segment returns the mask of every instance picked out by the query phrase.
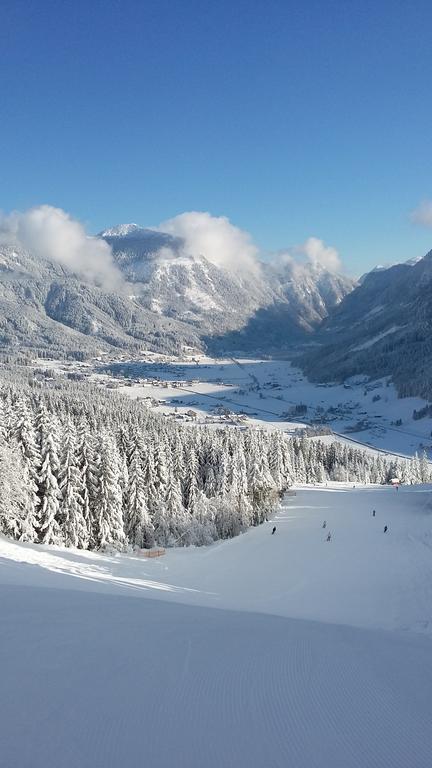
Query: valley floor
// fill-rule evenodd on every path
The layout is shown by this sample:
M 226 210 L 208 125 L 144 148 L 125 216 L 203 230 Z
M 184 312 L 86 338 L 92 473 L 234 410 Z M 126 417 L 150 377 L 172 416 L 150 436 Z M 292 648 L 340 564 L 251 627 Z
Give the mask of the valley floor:
M 399 398 L 393 385 L 386 379 L 365 383 L 366 377 L 356 377 L 343 384 L 322 384 L 310 382 L 292 362 L 286 360 L 220 359 L 197 357 L 195 361 L 165 360 L 115 364 L 113 369 L 120 378 L 116 379 L 100 373 L 92 374 L 93 381 L 118 388 L 120 392 L 132 398 L 142 398 L 146 404 L 178 419 L 186 419 L 191 409 L 199 422 L 228 423 L 242 413 L 242 424 L 282 430 L 291 434 L 306 424 L 322 424 L 341 438 L 351 440 L 388 452 L 411 456 L 426 451 L 432 457 L 432 417 L 413 419 L 414 411 L 420 411 L 427 403 L 419 398 Z M 216 413 L 224 410 L 232 415 L 233 419 Z M 306 407 L 305 413 L 294 413 L 299 406 Z M 126 372 L 129 379 L 121 378 L 122 371 Z
M 114 768 L 118 766 L 260 768 L 425 768 L 432 764 L 432 670 L 430 662 L 432 630 L 432 488 L 421 486 L 400 489 L 333 485 L 298 488 L 296 497 L 287 496 L 277 518 L 232 540 L 204 548 L 172 550 L 155 560 L 19 544 L 0 538 L 0 579 L 2 674 L 1 763 L 10 768 Z

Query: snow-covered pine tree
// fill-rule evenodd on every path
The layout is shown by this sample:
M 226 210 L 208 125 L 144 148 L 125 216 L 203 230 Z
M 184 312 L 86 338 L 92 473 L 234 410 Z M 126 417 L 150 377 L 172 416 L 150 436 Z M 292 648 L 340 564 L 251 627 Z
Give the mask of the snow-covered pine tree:
M 180 540 L 184 535 L 190 522 L 190 516 L 186 511 L 183 505 L 180 479 L 176 476 L 172 459 L 168 453 L 167 460 L 167 479 L 165 499 L 165 510 L 170 522 L 170 531 L 175 540 Z
M 257 434 L 255 438 L 251 443 L 251 460 L 248 479 L 248 485 L 254 512 L 253 522 L 256 525 L 264 521 L 273 510 L 277 503 L 277 492 L 275 484 L 268 465 L 267 453 L 263 448 L 263 438 L 261 434 Z
M 32 526 L 36 532 L 39 528 L 38 511 L 39 513 L 40 500 L 38 494 L 38 478 L 41 467 L 41 455 L 35 428 L 33 414 L 27 398 L 20 396 L 17 400 L 14 420 L 11 433 L 13 438 L 17 443 L 22 454 L 28 475 L 28 489 L 31 497 L 32 513 L 33 522 Z M 37 540 L 36 534 L 30 540 Z
M 86 490 L 84 486 L 84 479 L 78 466 L 77 445 L 77 435 L 75 427 L 70 418 L 68 418 L 63 431 L 61 455 L 59 474 L 59 486 L 61 497 L 59 517 L 65 545 L 84 549 L 88 547 L 90 532 L 84 514 L 84 509 Z
M 103 548 L 109 545 L 119 548 L 123 548 L 126 542 L 123 520 L 122 505 L 122 494 L 119 479 L 120 472 L 118 450 L 113 438 L 109 434 L 101 432 L 97 446 L 98 463 L 97 478 L 97 492 L 95 508 L 95 515 L 97 528 L 96 537 L 98 548 Z
M 0 532 L 15 539 L 26 542 L 35 542 L 38 535 L 34 513 L 34 502 L 32 490 L 32 485 L 27 465 L 18 446 L 14 443 L 8 444 L 4 439 L 0 439 Z
M 194 446 L 190 444 L 185 464 L 184 488 L 185 492 L 185 507 L 191 512 L 193 511 L 194 505 L 198 495 L 199 487 L 199 466 L 196 451 Z
M 128 455 L 128 483 L 125 497 L 124 512 L 125 532 L 130 544 L 143 548 L 151 548 L 154 543 L 154 527 L 147 504 L 144 476 L 144 461 L 145 451 L 142 439 L 139 435 L 133 434 L 130 441 Z
M 40 501 L 40 541 L 45 544 L 62 544 L 64 540 L 64 535 L 60 525 L 60 502 L 61 496 L 58 484 L 59 462 L 58 448 L 59 444 L 58 424 L 57 419 L 48 413 L 44 404 L 40 403 L 38 410 L 37 420 L 41 458 L 41 466 L 38 481 L 38 493 Z
M 237 444 L 231 463 L 230 489 L 227 495 L 230 504 L 234 512 L 237 522 L 238 532 L 245 530 L 253 523 L 253 508 L 249 494 L 248 481 L 245 456 L 241 446 Z
M 149 434 L 144 448 L 143 465 L 144 486 L 147 506 L 151 517 L 153 517 L 159 502 L 158 490 L 156 489 L 155 480 L 154 446 L 150 434 Z
M 184 544 L 199 546 L 208 545 L 218 538 L 218 536 L 215 524 L 212 500 L 207 498 L 203 491 L 198 491 L 194 505 L 193 514 L 189 516 L 190 518 L 186 534 L 182 540 Z
M 98 471 L 95 450 L 95 441 L 94 437 L 91 433 L 89 424 L 86 418 L 81 417 L 78 423 L 77 432 L 77 460 L 80 477 L 80 483 L 82 490 L 82 512 L 88 534 L 88 546 L 91 550 L 97 546 L 97 524 L 95 511 L 98 488 Z

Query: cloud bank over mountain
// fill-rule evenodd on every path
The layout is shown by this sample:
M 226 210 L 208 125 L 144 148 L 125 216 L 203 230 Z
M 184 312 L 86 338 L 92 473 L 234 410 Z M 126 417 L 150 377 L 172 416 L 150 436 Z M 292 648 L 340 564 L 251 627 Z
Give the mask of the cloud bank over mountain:
M 216 217 L 207 212 L 189 211 L 162 222 L 157 229 L 181 239 L 183 243 L 183 250 L 185 254 L 194 257 L 203 256 L 209 261 L 218 266 L 237 272 L 259 272 L 258 249 L 253 242 L 249 233 L 233 225 L 226 216 Z
M 41 257 L 58 263 L 107 290 L 119 290 L 124 284 L 124 277 L 115 263 L 110 244 L 100 236 L 88 236 L 82 224 L 62 209 L 47 205 L 41 205 L 22 212 L 17 211 L 0 216 L 0 243 L 19 246 Z M 261 277 L 261 255 L 249 232 L 233 225 L 226 216 L 212 216 L 209 212 L 187 211 L 163 222 L 152 231 L 171 235 L 172 242 L 163 247 L 158 255 L 163 260 L 185 256 L 194 258 L 203 257 L 212 264 L 239 275 Z M 265 255 L 275 266 L 289 262 L 318 264 L 332 272 L 339 272 L 342 267 L 338 251 L 316 237 L 309 237 L 301 244 Z M 124 225 L 113 229 L 117 235 L 132 235 L 141 229 L 136 225 Z
M 203 256 L 212 263 L 233 271 L 259 274 L 259 250 L 249 233 L 233 225 L 227 217 L 214 217 L 210 213 L 193 211 L 183 213 L 160 224 L 157 230 L 170 234 L 184 242 L 183 249 L 185 254 L 193 256 Z M 316 237 L 309 237 L 303 244 L 283 249 L 276 254 L 270 254 L 271 260 L 275 262 L 281 261 L 308 262 L 320 265 L 333 273 L 342 270 L 341 260 L 337 250 Z
M 108 290 L 118 290 L 123 281 L 122 275 L 114 263 L 110 246 L 101 238 L 88 236 L 81 224 L 61 209 L 46 205 L 42 205 L 23 212 L 14 212 L 0 217 L 0 243 L 19 246 L 43 258 L 56 262 L 96 284 Z
M 272 261 L 275 266 L 286 263 L 310 263 L 314 265 L 319 265 L 330 272 L 340 272 L 342 269 L 342 264 L 339 253 L 334 247 L 326 245 L 321 239 L 314 237 L 309 237 L 303 244 L 294 246 L 280 251 L 272 256 Z

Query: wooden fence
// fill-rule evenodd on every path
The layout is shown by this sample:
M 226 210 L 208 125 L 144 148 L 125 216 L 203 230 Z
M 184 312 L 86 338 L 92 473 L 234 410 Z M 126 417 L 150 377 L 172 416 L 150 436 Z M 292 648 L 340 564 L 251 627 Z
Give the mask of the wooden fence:
M 149 550 L 144 549 L 140 550 L 139 554 L 144 557 L 146 558 L 150 558 L 159 557 L 165 555 L 165 549 L 161 548 L 162 549 L 147 549 Z

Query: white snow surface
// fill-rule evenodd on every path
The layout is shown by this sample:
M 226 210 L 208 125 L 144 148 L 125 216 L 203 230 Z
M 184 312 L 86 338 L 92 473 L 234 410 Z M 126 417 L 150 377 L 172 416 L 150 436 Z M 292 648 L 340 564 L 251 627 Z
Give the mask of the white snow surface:
M 401 329 L 403 326 L 394 325 L 389 329 L 378 334 L 372 338 L 360 345 L 353 347 L 351 351 L 360 351 L 369 348 L 387 336 L 392 334 Z
M 210 311 L 211 310 L 219 310 L 220 308 L 218 304 L 213 300 L 209 294 L 202 290 L 194 282 L 191 286 L 186 287 L 185 292 L 186 297 L 192 302 L 203 309 Z
M 105 230 L 99 235 L 102 237 L 120 237 L 128 235 L 140 229 L 138 225 L 134 223 L 130 223 L 126 224 L 121 224 Z
M 432 764 L 432 644 L 431 487 L 421 486 L 401 489 L 333 485 L 298 488 L 296 497 L 286 496 L 277 518 L 232 540 L 207 547 L 171 550 L 154 560 L 16 543 L 0 537 L 0 640 L 2 667 L 1 765 L 11 768 L 134 768 L 140 766 L 194 768 L 427 768 Z M 329 530 L 333 541 L 324 540 Z

